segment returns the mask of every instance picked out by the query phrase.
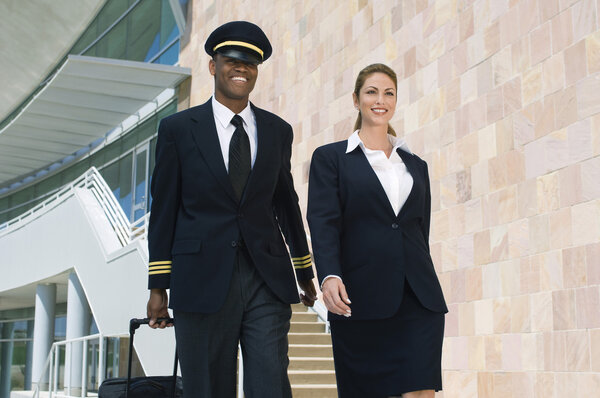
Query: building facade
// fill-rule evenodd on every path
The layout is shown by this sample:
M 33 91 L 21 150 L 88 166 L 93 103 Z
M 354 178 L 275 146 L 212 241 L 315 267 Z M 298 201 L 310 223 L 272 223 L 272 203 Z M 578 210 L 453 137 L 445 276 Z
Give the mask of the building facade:
M 351 95 L 357 73 L 369 63 L 384 62 L 398 73 L 398 104 L 392 125 L 413 151 L 428 162 L 432 196 L 431 251 L 448 304 L 443 356 L 443 397 L 592 397 L 600 392 L 600 55 L 600 0 L 469 0 L 217 1 L 211 0 L 126 2 L 109 0 L 74 46 L 74 53 L 102 57 L 181 65 L 191 69 L 191 78 L 134 126 L 102 138 L 84 153 L 29 182 L 26 175 L 0 188 L 0 225 L 22 214 L 95 165 L 118 200 L 129 223 L 144 217 L 151 199 L 148 193 L 157 123 L 164 115 L 205 102 L 212 95 L 213 83 L 203 45 L 208 34 L 225 21 L 248 20 L 261 26 L 273 44 L 273 56 L 259 68 L 259 79 L 250 100 L 286 119 L 294 127 L 292 170 L 303 211 L 306 207 L 308 168 L 315 147 L 350 137 L 356 116 Z M 18 365 L 27 363 L 34 308 L 28 307 L 2 311 L 2 357 Z M 172 5 L 180 4 L 185 24 L 178 24 Z M 56 308 L 57 319 L 66 314 L 66 308 Z M 61 321 L 56 322 L 56 338 L 60 339 Z

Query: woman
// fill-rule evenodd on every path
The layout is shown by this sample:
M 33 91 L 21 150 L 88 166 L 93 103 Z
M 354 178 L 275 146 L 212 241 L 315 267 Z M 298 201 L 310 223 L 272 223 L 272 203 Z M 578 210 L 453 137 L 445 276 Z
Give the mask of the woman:
M 447 309 L 429 252 L 430 192 L 427 164 L 409 150 L 403 140 L 397 138 L 389 123 L 395 111 L 397 79 L 393 70 L 382 64 L 373 64 L 363 69 L 357 77 L 353 98 L 358 114 L 354 132 L 348 140 L 322 146 L 313 153 L 309 183 L 308 217 L 315 261 L 331 328 L 336 375 L 339 397 L 434 397 L 434 391 L 441 389 L 441 355 L 445 314 Z

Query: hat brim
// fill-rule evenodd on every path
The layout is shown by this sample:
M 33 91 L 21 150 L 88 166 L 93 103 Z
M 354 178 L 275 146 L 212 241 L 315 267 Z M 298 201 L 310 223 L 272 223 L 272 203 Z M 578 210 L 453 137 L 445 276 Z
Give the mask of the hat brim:
M 218 48 L 215 52 L 224 56 L 240 60 L 244 62 L 256 65 L 262 64 L 263 60 L 259 56 L 243 51 L 237 49 L 229 46 L 229 47 Z

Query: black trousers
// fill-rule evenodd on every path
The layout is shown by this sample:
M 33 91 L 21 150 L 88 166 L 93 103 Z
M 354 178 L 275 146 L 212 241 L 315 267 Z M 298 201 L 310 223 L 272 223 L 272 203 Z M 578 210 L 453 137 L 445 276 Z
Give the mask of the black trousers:
M 287 336 L 290 326 L 291 306 L 282 302 L 274 295 L 261 278 L 244 249 L 238 252 L 227 298 L 222 308 L 216 313 L 208 314 L 174 311 L 177 348 L 180 360 L 185 398 L 232 398 L 236 396 L 236 378 L 238 341 L 242 347 L 244 371 L 244 393 L 246 398 L 284 398 L 291 397 L 291 389 L 287 373 L 288 362 L 288 343 Z

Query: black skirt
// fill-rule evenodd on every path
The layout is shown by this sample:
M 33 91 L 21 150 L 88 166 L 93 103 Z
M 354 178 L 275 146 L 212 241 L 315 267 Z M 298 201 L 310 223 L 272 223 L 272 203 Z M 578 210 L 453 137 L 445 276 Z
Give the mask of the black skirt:
M 405 282 L 404 295 L 400 308 L 393 317 L 379 320 L 338 320 L 330 322 L 337 384 L 339 397 L 344 398 L 358 397 L 365 398 L 374 398 L 396 396 L 412 391 L 432 389 L 438 391 L 442 389 L 441 360 L 444 329 L 444 314 L 431 311 L 422 306 L 409 284 Z

